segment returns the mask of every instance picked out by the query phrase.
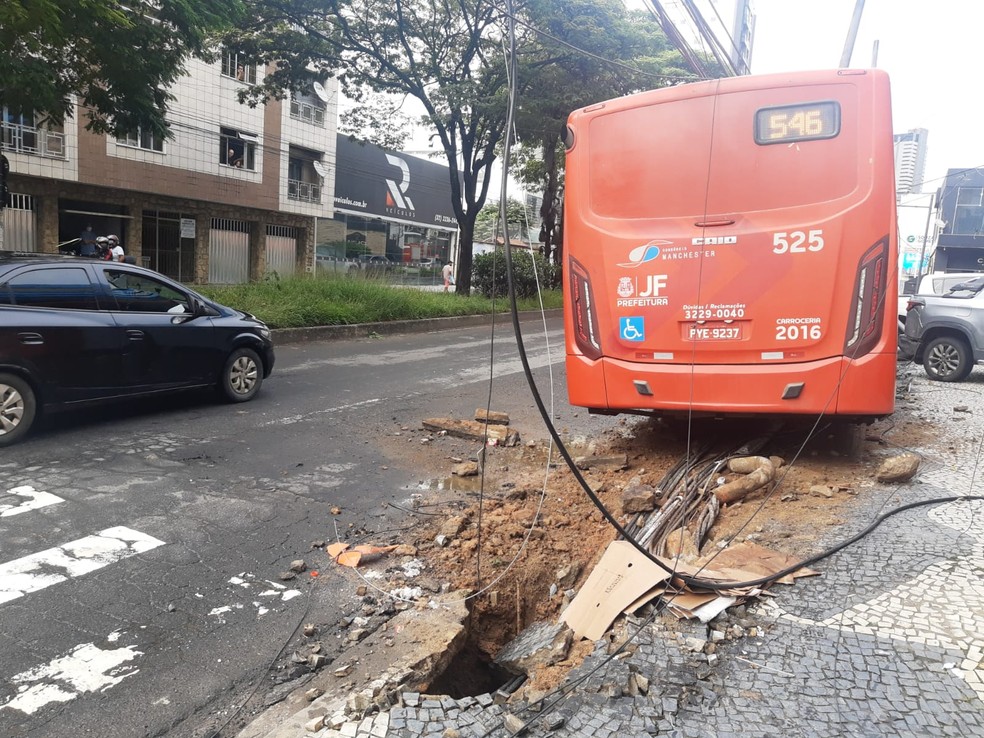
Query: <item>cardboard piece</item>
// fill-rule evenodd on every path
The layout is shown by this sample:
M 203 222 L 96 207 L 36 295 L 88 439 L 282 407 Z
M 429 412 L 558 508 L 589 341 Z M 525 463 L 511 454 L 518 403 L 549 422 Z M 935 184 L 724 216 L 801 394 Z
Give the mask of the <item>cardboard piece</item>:
M 613 541 L 609 546 L 570 605 L 562 614 L 561 619 L 573 630 L 575 637 L 596 640 L 602 637 L 618 615 L 641 596 L 669 578 L 669 574 L 638 551 L 628 541 Z
M 755 543 L 746 541 L 732 545 L 717 554 L 709 563 L 719 572 L 727 570 L 733 581 L 748 581 L 771 576 L 797 563 L 799 559 L 790 555 L 774 551 Z M 786 584 L 792 584 L 794 578 L 819 575 L 817 571 L 804 567 L 776 581 Z M 740 578 L 734 576 L 743 572 L 751 575 Z

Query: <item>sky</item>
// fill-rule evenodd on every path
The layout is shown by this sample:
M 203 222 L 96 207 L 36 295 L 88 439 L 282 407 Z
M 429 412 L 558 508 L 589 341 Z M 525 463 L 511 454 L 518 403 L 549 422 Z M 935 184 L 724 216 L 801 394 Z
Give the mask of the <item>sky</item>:
M 934 191 L 949 168 L 970 168 L 984 165 L 984 98 L 979 91 L 978 73 L 981 57 L 981 33 L 984 28 L 984 0 L 866 0 L 850 66 L 871 67 L 874 41 L 878 41 L 877 67 L 888 71 L 892 86 L 894 132 L 899 133 L 922 127 L 929 131 L 924 192 Z M 856 0 L 752 0 L 756 19 L 752 64 L 753 74 L 798 70 L 832 68 L 839 66 Z M 731 4 L 726 0 L 717 3 L 722 10 Z
M 857 67 L 877 66 L 889 72 L 892 85 L 894 132 L 901 133 L 914 128 L 926 128 L 929 133 L 923 191 L 928 194 L 936 189 L 949 168 L 984 167 L 984 96 L 977 90 L 979 59 L 983 59 L 984 0 L 866 0 L 850 66 Z M 857 0 L 751 0 L 756 22 L 752 60 L 752 74 L 838 68 Z M 709 22 L 716 26 L 716 15 L 731 26 L 735 0 L 696 0 Z M 420 128 L 405 148 L 419 156 L 434 145 Z M 662 0 L 674 18 L 680 0 Z M 624 0 L 629 7 L 640 7 L 643 0 Z M 878 40 L 877 62 L 873 62 L 873 45 Z

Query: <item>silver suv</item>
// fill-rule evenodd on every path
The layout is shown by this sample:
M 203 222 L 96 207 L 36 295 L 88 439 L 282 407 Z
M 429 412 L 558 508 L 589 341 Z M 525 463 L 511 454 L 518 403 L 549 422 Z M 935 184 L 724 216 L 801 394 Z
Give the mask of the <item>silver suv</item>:
M 984 360 L 984 276 L 978 276 L 952 286 L 945 294 L 939 296 L 919 295 L 910 297 L 907 308 L 904 334 L 900 340 L 902 351 L 922 363 L 928 376 L 932 379 L 950 382 L 962 381 L 969 375 L 975 363 Z

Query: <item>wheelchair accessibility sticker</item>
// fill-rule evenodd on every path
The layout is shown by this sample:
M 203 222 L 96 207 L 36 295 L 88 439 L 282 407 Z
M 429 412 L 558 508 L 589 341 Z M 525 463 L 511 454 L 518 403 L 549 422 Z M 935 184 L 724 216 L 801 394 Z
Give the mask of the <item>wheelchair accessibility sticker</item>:
M 645 339 L 644 318 L 641 316 L 632 316 L 628 317 L 619 317 L 619 330 L 620 338 L 627 341 L 641 342 Z

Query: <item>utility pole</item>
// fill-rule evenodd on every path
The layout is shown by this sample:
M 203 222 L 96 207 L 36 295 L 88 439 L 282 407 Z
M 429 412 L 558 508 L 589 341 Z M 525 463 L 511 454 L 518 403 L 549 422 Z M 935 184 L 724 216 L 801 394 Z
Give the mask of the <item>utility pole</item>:
M 864 6 L 864 0 L 856 0 L 856 2 L 851 24 L 849 28 L 844 48 L 840 62 L 840 68 L 845 68 L 849 66 Z
M 931 196 L 930 204 L 928 210 L 926 223 L 918 268 L 918 275 L 917 280 L 923 276 L 923 264 L 925 257 L 929 231 L 930 222 L 936 206 L 936 191 Z M 934 234 L 935 236 L 935 227 Z

